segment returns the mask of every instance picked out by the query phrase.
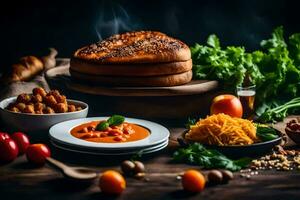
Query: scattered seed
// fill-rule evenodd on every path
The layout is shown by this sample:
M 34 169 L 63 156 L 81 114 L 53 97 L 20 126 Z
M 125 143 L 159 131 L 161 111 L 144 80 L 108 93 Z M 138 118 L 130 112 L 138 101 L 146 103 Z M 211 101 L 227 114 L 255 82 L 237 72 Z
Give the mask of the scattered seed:
M 287 169 L 289 170 L 300 169 L 300 151 L 292 150 L 284 150 L 283 146 L 278 145 L 272 150 L 274 151 L 272 154 L 263 156 L 261 158 L 253 160 L 252 162 L 251 169 L 254 170 L 258 170 L 256 169 L 263 170 L 270 170 L 275 168 L 277 170 L 283 170 L 287 171 Z M 245 172 L 247 171 L 242 171 Z

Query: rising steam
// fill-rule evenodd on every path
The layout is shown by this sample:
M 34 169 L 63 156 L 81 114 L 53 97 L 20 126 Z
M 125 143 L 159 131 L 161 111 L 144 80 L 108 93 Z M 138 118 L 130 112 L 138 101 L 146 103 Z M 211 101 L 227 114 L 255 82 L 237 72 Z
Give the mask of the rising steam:
M 99 19 L 96 23 L 95 29 L 99 40 L 100 41 L 110 36 L 115 34 L 134 30 L 138 28 L 138 23 L 134 22 L 133 23 L 133 19 L 131 19 L 126 11 L 122 6 L 113 4 L 106 5 L 103 3 L 101 7 Z

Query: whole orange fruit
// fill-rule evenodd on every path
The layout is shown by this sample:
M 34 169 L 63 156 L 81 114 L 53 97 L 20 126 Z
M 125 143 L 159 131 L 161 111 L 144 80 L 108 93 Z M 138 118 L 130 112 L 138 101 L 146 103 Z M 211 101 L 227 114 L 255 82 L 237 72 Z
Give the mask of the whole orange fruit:
M 103 193 L 114 194 L 119 194 L 123 192 L 123 191 L 126 187 L 126 182 L 124 178 L 119 172 L 112 170 L 107 170 L 109 171 L 105 171 L 100 177 L 99 184 L 100 188 Z
M 240 101 L 236 96 L 228 94 L 223 94 L 225 95 L 220 95 L 215 97 L 212 102 L 212 104 L 210 110 L 211 114 L 215 114 L 222 113 L 226 114 L 232 117 L 236 117 L 241 118 L 243 114 L 243 109 L 242 105 Z
M 187 170 L 182 177 L 182 185 L 184 189 L 185 190 L 191 192 L 200 192 L 205 188 L 205 184 L 206 182 L 205 178 L 199 171 L 195 170 Z

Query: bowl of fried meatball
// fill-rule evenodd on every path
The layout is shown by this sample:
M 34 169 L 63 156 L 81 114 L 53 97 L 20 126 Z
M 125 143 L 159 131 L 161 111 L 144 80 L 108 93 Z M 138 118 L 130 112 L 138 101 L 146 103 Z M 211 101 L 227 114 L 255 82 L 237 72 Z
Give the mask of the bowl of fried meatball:
M 85 118 L 88 113 L 88 105 L 85 103 L 80 101 L 67 99 L 68 98 L 57 90 L 52 90 L 47 92 L 42 88 L 34 88 L 31 94 L 24 93 L 14 97 L 7 98 L 0 102 L 0 115 L 2 120 L 8 128 L 15 129 L 19 131 L 33 132 L 40 131 L 48 130 L 51 126 L 60 122 L 80 118 Z

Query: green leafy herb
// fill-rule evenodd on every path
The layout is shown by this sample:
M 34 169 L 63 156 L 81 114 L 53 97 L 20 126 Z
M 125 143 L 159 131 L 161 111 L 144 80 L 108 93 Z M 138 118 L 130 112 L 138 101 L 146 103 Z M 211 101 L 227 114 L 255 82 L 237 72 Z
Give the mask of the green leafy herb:
M 275 129 L 267 126 L 265 125 L 263 125 L 257 124 L 256 130 L 258 131 L 256 131 L 258 138 L 262 141 L 268 141 L 278 138 L 279 136 Z
M 232 160 L 228 158 L 227 157 L 216 150 L 210 149 L 205 148 L 204 146 L 198 143 L 195 143 L 190 145 L 186 148 L 181 148 L 175 152 L 173 156 L 173 160 L 176 162 L 182 162 L 201 166 L 202 167 L 207 169 L 216 168 L 220 168 L 227 169 L 233 171 L 237 171 L 245 167 L 251 162 L 251 158 L 244 158 L 237 160 Z
M 125 117 L 120 115 L 112 115 L 107 121 L 109 124 L 109 126 L 116 126 L 121 124 L 125 121 Z
M 102 131 L 107 129 L 109 127 L 109 123 L 107 121 L 103 121 L 101 122 L 96 126 L 96 130 L 98 131 Z
M 247 70 L 246 62 L 247 62 L 245 50 L 243 47 L 228 47 L 224 49 L 221 48 L 219 40 L 216 35 L 212 35 L 208 37 L 207 46 L 205 46 L 198 44 L 191 48 L 193 63 L 193 75 L 195 79 L 212 79 L 219 80 L 224 85 L 226 89 L 233 90 L 235 89 L 235 86 L 242 84 Z
M 299 112 L 300 108 L 300 97 L 296 98 L 295 98 L 281 105 L 272 104 L 276 106 L 271 106 L 265 105 L 265 111 L 259 116 L 258 120 L 263 123 L 271 122 L 282 121 L 288 114 L 293 113 Z
M 104 121 L 101 122 L 97 125 L 96 130 L 101 131 L 105 130 L 110 126 L 116 126 L 121 124 L 125 121 L 125 117 L 124 117 L 120 115 L 112 115 L 108 120 Z
M 300 33 L 298 33 L 291 35 L 289 38 L 289 51 L 291 56 L 294 60 L 295 65 L 299 67 L 300 65 Z
M 261 49 L 253 52 L 246 52 L 245 47 L 233 47 L 235 46 L 222 47 L 218 38 L 215 34 L 208 37 L 206 45 L 195 44 L 191 49 L 193 62 L 193 79 L 201 79 L 218 80 L 226 91 L 235 91 L 236 86 L 243 84 L 248 85 L 256 84 L 256 99 L 257 113 L 259 116 L 267 110 L 270 110 L 260 118 L 264 121 L 275 121 L 280 120 L 288 114 L 292 114 L 299 105 L 294 104 L 293 109 L 288 109 L 280 108 L 274 112 L 271 110 L 293 98 L 300 96 L 300 32 L 290 36 L 287 43 L 284 38 L 284 32 L 282 27 L 277 27 L 272 33 L 270 38 L 260 42 Z
M 191 118 L 189 117 L 185 125 L 186 128 L 189 129 L 190 129 L 191 126 L 196 124 L 197 120 L 195 118 Z

